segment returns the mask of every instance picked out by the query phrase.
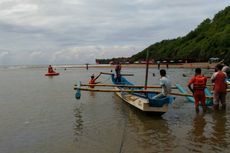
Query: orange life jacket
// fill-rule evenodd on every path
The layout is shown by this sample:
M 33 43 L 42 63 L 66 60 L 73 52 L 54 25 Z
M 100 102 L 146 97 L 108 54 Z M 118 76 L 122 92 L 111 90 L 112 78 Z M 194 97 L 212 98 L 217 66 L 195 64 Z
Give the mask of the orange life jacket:
M 204 90 L 206 86 L 207 78 L 203 76 L 199 75 L 197 76 L 195 76 L 195 80 L 193 85 L 193 89 L 196 90 Z

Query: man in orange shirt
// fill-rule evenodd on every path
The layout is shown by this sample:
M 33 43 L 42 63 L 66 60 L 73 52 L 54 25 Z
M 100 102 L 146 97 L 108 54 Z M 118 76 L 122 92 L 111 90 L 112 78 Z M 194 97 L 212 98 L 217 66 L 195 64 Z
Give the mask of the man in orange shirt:
M 222 105 L 222 109 L 226 109 L 226 100 L 227 88 L 227 84 L 226 82 L 227 76 L 225 72 L 221 71 L 223 67 L 221 64 L 217 64 L 219 65 L 216 65 L 215 70 L 216 68 L 216 72 L 212 75 L 211 80 L 213 84 L 214 82 L 213 94 L 214 104 L 213 108 L 216 110 L 220 109 L 219 108 L 219 101 L 220 101 Z
M 202 75 L 201 74 L 201 70 L 200 68 L 196 68 L 195 71 L 195 76 L 192 77 L 188 84 L 188 87 L 193 94 L 195 101 L 195 109 L 198 114 L 199 110 L 199 103 L 200 101 L 203 109 L 203 112 L 206 112 L 206 103 L 205 105 L 206 98 L 204 90 L 205 90 L 206 86 L 207 78 Z M 190 86 L 193 85 L 193 88 Z

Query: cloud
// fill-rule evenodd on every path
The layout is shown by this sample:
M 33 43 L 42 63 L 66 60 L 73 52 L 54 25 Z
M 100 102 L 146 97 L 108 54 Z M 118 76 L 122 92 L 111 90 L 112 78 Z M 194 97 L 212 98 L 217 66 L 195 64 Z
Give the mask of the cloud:
M 187 1 L 181 0 L 116 0 L 57 0 L 0 0 L 0 54 L 7 50 L 8 54 L 3 56 L 6 60 L 1 59 L 1 64 L 68 64 L 91 63 L 95 61 L 95 58 L 107 58 L 123 56 L 129 56 L 140 51 L 150 45 L 158 41 L 165 39 L 175 38 L 184 35 L 194 28 L 206 18 L 211 18 L 219 11 L 223 9 L 230 4 L 230 0 L 202 0 L 204 1 L 196 0 Z M 26 61 L 25 56 L 29 58 Z

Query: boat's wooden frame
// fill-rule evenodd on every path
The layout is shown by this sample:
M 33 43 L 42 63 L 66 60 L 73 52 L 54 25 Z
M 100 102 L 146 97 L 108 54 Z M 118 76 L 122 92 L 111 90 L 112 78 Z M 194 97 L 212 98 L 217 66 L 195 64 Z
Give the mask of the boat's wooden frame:
M 164 113 L 168 111 L 168 104 L 165 104 L 161 107 L 150 107 L 148 100 L 149 99 L 138 97 L 140 96 L 136 96 L 132 94 L 130 94 L 126 92 L 116 92 L 114 93 L 124 101 L 133 106 L 141 110 L 141 111 L 148 112 L 155 112 Z M 115 90 L 121 90 L 117 87 L 114 87 Z

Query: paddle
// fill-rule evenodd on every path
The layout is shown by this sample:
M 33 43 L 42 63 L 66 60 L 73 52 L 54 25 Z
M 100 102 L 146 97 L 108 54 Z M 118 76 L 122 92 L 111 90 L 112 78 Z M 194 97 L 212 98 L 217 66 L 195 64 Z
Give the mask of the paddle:
M 114 73 L 103 72 L 99 72 L 102 74 L 107 75 L 113 75 Z M 123 76 L 134 76 L 134 74 L 120 74 Z

